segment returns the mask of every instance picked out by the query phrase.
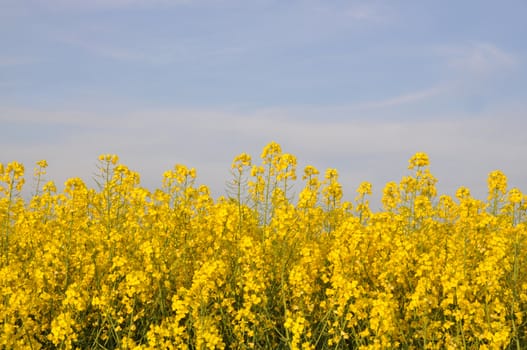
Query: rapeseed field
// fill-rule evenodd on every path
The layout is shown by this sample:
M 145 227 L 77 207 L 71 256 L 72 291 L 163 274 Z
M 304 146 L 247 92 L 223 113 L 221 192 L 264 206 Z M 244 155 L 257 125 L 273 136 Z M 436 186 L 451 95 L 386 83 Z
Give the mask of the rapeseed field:
M 279 143 L 268 143 L 258 160 L 244 153 L 234 158 L 227 196 L 214 199 L 206 186 L 196 186 L 196 170 L 180 164 L 165 172 L 159 190 L 148 190 L 140 185 L 140 175 L 119 162 L 117 155 L 100 155 L 95 188 L 90 188 L 79 178 L 68 179 L 60 192 L 54 183 L 45 181 L 47 162 L 39 161 L 33 174 L 25 175 L 24 166 L 16 161 L 0 166 L 0 349 L 444 349 L 527 349 L 527 197 L 517 188 L 508 189 L 505 174 L 497 170 L 488 175 L 488 198 L 484 201 L 473 198 L 468 188 L 459 188 L 454 198 L 437 193 L 427 154 L 417 153 L 409 161 L 409 174 L 398 183 L 392 181 L 384 186 L 381 211 L 371 211 L 368 201 L 373 187 L 368 183 L 358 184 L 355 201 L 346 203 L 336 168 L 321 172 L 311 165 L 298 172 L 296 156 L 282 152 Z M 28 201 L 20 194 L 26 181 L 33 183 L 35 191 Z

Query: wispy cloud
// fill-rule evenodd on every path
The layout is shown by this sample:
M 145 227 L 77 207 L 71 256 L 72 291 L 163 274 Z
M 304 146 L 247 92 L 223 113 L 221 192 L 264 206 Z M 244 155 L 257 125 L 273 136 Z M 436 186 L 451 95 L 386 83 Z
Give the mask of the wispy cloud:
M 172 62 L 178 55 L 178 51 L 173 48 L 170 50 L 163 50 L 163 52 L 153 52 L 152 48 L 146 48 L 140 51 L 112 44 L 108 44 L 98 41 L 75 38 L 70 36 L 57 39 L 61 42 L 73 47 L 79 48 L 93 55 L 123 62 L 131 62 L 151 64 L 164 64 Z
M 373 1 L 367 2 L 347 2 L 343 4 L 336 4 L 326 1 L 320 1 L 311 2 L 312 8 L 318 13 L 323 16 L 330 16 L 336 19 L 370 22 L 385 22 L 392 17 L 388 8 L 385 6 Z
M 448 65 L 453 69 L 459 72 L 475 74 L 475 75 L 484 76 L 512 68 L 518 63 L 518 59 L 514 54 L 503 49 L 491 43 L 485 42 L 475 43 L 465 45 L 458 45 L 442 46 L 437 48 L 437 52 L 446 58 Z
M 248 152 L 257 158 L 262 147 L 272 139 L 283 144 L 285 151 L 296 154 L 302 164 L 310 163 L 320 168 L 333 167 L 339 169 L 347 192 L 351 193 L 361 180 L 372 181 L 378 192 L 388 180 L 398 180 L 405 173 L 406 161 L 416 151 L 427 151 L 432 158 L 433 172 L 439 177 L 441 190 L 452 192 L 458 186 L 467 185 L 481 196 L 485 190 L 485 177 L 489 171 L 499 168 L 511 176 L 511 185 L 519 184 L 527 170 L 527 165 L 522 161 L 527 144 L 522 134 L 527 124 L 521 113 L 525 105 L 514 109 L 489 111 L 479 115 L 459 114 L 456 119 L 439 117 L 435 119 L 406 121 L 374 120 L 362 120 L 353 115 L 332 121 L 325 120 L 323 116 L 331 112 L 318 109 L 318 119 L 309 121 L 298 121 L 293 110 L 255 111 L 249 114 L 234 111 L 199 109 L 148 110 L 114 114 L 54 111 L 28 110 L 0 110 L 0 115 L 11 117 L 1 122 L 21 122 L 28 126 L 40 121 L 39 130 L 45 133 L 49 128 L 54 130 L 60 142 L 54 143 L 27 140 L 21 139 L 17 146 L 9 151 L 9 157 L 31 164 L 41 158 L 48 158 L 54 170 L 49 172 L 60 182 L 71 176 L 90 176 L 98 153 L 118 153 L 126 164 L 141 172 L 145 185 L 157 187 L 162 172 L 178 162 L 197 167 L 201 181 L 209 185 L 216 194 L 222 194 L 231 159 L 239 152 Z M 2 162 L 8 154 L 1 154 Z
M 423 102 L 436 100 L 447 97 L 456 96 L 458 99 L 472 93 L 472 90 L 467 90 L 467 86 L 474 83 L 474 79 L 484 79 L 494 75 L 505 71 L 509 71 L 517 65 L 519 60 L 514 54 L 501 49 L 494 45 L 489 43 L 478 43 L 480 44 L 463 45 L 455 45 L 435 47 L 434 51 L 439 53 L 445 60 L 447 65 L 454 73 L 444 77 L 441 82 L 438 82 L 429 87 L 383 99 L 357 103 L 349 107 L 353 109 L 362 110 L 373 110 L 382 109 L 399 106 L 412 105 Z
M 430 99 L 438 96 L 442 94 L 447 91 L 447 86 L 441 85 L 415 91 L 384 99 L 380 100 L 360 103 L 355 106 L 358 109 L 368 109 L 366 110 L 406 105 L 412 104 Z
M 20 56 L 10 56 L 0 55 L 0 67 L 5 66 L 11 66 L 26 65 L 38 63 L 40 59 L 34 57 Z
M 385 22 L 392 17 L 389 13 L 386 7 L 381 6 L 372 2 L 367 3 L 352 3 L 348 9 L 343 12 L 344 15 L 350 18 L 355 20 L 359 20 L 377 22 Z
M 130 45 L 116 43 L 117 40 L 106 40 L 99 38 L 82 38 L 78 36 L 71 35 L 57 34 L 55 40 L 72 47 L 80 49 L 92 55 L 107 58 L 119 62 L 123 62 L 153 65 L 164 65 L 176 63 L 182 63 L 195 62 L 198 60 L 208 60 L 241 55 L 245 53 L 245 49 L 237 46 L 228 46 L 220 47 L 203 45 L 198 42 L 189 39 L 179 40 L 169 44 L 158 44 L 139 40 Z
M 133 8 L 166 6 L 170 6 L 193 3 L 196 0 L 92 0 L 88 1 L 82 0 L 30 0 L 35 4 L 54 10 L 65 10 L 86 11 L 97 10 L 114 9 Z

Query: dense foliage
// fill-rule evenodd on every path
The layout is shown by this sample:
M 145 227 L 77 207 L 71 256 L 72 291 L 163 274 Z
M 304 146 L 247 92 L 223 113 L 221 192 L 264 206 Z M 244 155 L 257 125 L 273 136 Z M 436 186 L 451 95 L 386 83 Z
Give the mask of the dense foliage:
M 301 188 L 292 199 L 292 185 L 296 180 L 296 157 L 282 152 L 279 144 L 271 143 L 264 148 L 259 165 L 254 165 L 249 155 L 243 153 L 234 159 L 228 198 L 212 199 L 206 186 L 195 185 L 196 171 L 179 164 L 164 174 L 161 188 L 152 192 L 140 186 L 139 175 L 118 162 L 117 156 L 101 155 L 95 190 L 76 177 L 67 181 L 62 192 L 51 182 L 44 182 L 46 161 L 38 161 L 34 177 L 35 191 L 29 202 L 20 196 L 24 180 L 24 167 L 17 162 L 0 165 L 0 349 L 114 349 L 249 349 L 472 349 L 527 348 L 527 197 L 517 189 L 507 189 L 507 178 L 498 170 L 488 176 L 488 201 L 474 199 L 467 188 L 460 188 L 454 198 L 437 194 L 427 155 L 419 152 L 409 160 L 409 174 L 398 183 L 388 183 L 383 192 L 383 211 L 372 212 L 369 208 L 370 183 L 360 183 L 354 203 L 344 202 L 336 169 L 328 169 L 322 177 L 312 165 L 304 169 Z

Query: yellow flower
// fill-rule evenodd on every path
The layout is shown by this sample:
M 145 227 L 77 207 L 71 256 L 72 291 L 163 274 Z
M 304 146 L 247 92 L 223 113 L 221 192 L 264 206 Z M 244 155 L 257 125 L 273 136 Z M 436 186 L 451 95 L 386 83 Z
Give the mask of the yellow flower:
M 489 201 L 495 198 L 497 195 L 502 194 L 502 195 L 506 193 L 507 185 L 507 178 L 503 172 L 496 170 L 489 173 L 487 183 L 488 181 Z
M 372 193 L 372 184 L 368 182 L 362 182 L 358 188 L 357 191 L 358 194 L 362 196 L 367 195 L 371 195 Z
M 516 188 L 514 188 L 509 191 L 509 202 L 515 204 L 520 204 L 522 201 L 524 196 L 520 190 Z
M 231 165 L 232 170 L 233 169 L 237 169 L 240 173 L 244 167 L 248 167 L 251 166 L 251 156 L 246 153 L 241 153 L 241 154 L 235 157 Z
M 422 152 L 419 152 L 410 158 L 409 163 L 408 169 L 412 169 L 427 166 L 430 164 L 429 159 L 427 154 Z
M 46 160 L 41 160 L 36 163 L 39 167 L 44 168 L 45 168 L 49 165 L 48 164 Z

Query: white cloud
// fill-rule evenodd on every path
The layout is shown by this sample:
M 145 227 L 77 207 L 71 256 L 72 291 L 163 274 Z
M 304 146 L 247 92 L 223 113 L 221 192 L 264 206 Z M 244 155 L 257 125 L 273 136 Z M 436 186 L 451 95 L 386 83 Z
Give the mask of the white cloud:
M 166 6 L 171 6 L 191 3 L 195 0 L 32 0 L 33 3 L 51 10 L 63 10 L 86 11 L 111 9 L 134 8 Z
M 484 76 L 512 68 L 517 64 L 518 60 L 514 54 L 506 51 L 491 43 L 481 42 L 464 45 L 455 45 L 438 47 L 437 52 L 446 58 L 449 66 L 456 71 L 464 74 L 469 73 L 480 76 Z
M 34 64 L 40 61 L 39 60 L 39 59 L 33 57 L 21 56 L 12 56 L 0 55 L 0 67 L 5 66 L 12 66 L 23 65 Z
M 345 16 L 355 20 L 359 20 L 377 22 L 385 22 L 391 17 L 388 13 L 387 8 L 376 5 L 371 2 L 366 3 L 352 3 L 348 9 L 343 12 Z
M 106 44 L 100 41 L 91 41 L 70 37 L 58 38 L 59 41 L 71 46 L 79 48 L 93 55 L 101 57 L 109 58 L 113 60 L 124 62 L 131 62 L 151 64 L 164 64 L 172 62 L 177 55 L 174 50 L 166 50 L 163 52 L 152 52 L 151 48 L 146 48 L 140 51 L 112 44 Z
M 360 2 L 346 2 L 342 5 L 340 4 L 336 4 L 326 1 L 317 0 L 310 2 L 313 10 L 314 10 L 320 15 L 333 17 L 333 19 L 338 19 L 350 21 L 382 22 L 386 22 L 391 16 L 387 7 L 373 1 L 358 3 Z M 305 6 L 306 2 L 302 2 L 301 5 Z
M 64 130 L 52 142 L 23 140 L 23 135 L 17 145 L 2 143 L 1 161 L 16 159 L 27 164 L 28 168 L 38 159 L 47 158 L 50 164 L 50 177 L 61 183 L 68 177 L 81 176 L 89 180 L 99 153 L 118 153 L 126 165 L 140 172 L 144 183 L 152 188 L 159 185 L 162 172 L 179 162 L 197 168 L 200 182 L 208 184 L 216 195 L 222 194 L 232 158 L 240 152 L 247 152 L 257 159 L 263 146 L 272 139 L 281 143 L 285 151 L 297 155 L 302 165 L 309 163 L 321 168 L 332 167 L 339 169 L 346 192 L 352 197 L 356 186 L 362 181 L 372 181 L 378 195 L 387 181 L 400 179 L 406 172 L 407 159 L 414 153 L 420 151 L 428 152 L 432 160 L 432 171 L 439 177 L 441 189 L 452 194 L 458 186 L 467 185 L 479 196 L 484 195 L 486 175 L 498 167 L 511 177 L 511 184 L 519 186 L 527 170 L 527 164 L 523 161 L 527 142 L 522 134 L 527 124 L 521 113 L 526 106 L 520 106 L 514 110 L 498 110 L 478 115 L 459 115 L 457 119 L 439 117 L 435 119 L 393 122 L 388 119 L 357 120 L 354 115 L 341 115 L 338 122 L 325 120 L 324 116 L 335 111 L 317 110 L 318 117 L 308 121 L 295 118 L 302 110 L 261 110 L 246 114 L 234 111 L 218 111 L 202 109 L 182 109 L 142 111 L 114 114 L 101 114 L 42 111 L 0 110 L 4 123 L 16 121 L 29 125 L 39 121 L 43 134 L 50 128 Z
M 415 91 L 388 98 L 382 100 L 359 103 L 357 106 L 358 109 L 374 109 L 404 105 L 411 104 L 436 97 L 448 91 L 448 86 L 440 85 Z
M 245 48 L 234 46 L 208 47 L 195 41 L 188 39 L 179 39 L 169 44 L 160 44 L 148 41 L 142 41 L 138 39 L 132 43 L 127 44 L 117 43 L 101 38 L 87 38 L 61 33 L 54 36 L 54 40 L 72 47 L 78 48 L 92 55 L 107 58 L 119 62 L 126 62 L 151 65 L 164 65 L 176 63 L 181 63 L 194 62 L 197 60 L 208 60 L 221 59 L 222 57 L 237 56 L 245 53 Z
M 453 74 L 447 75 L 439 81 L 421 89 L 400 94 L 382 99 L 362 102 L 346 107 L 349 111 L 371 111 L 387 110 L 393 107 L 414 106 L 423 102 L 436 102 L 447 99 L 454 100 L 459 100 L 472 94 L 488 84 L 488 79 L 499 74 L 505 74 L 515 68 L 519 62 L 518 57 L 514 54 L 501 49 L 491 43 L 479 43 L 468 45 L 455 45 L 434 47 L 433 51 L 443 57 Z

